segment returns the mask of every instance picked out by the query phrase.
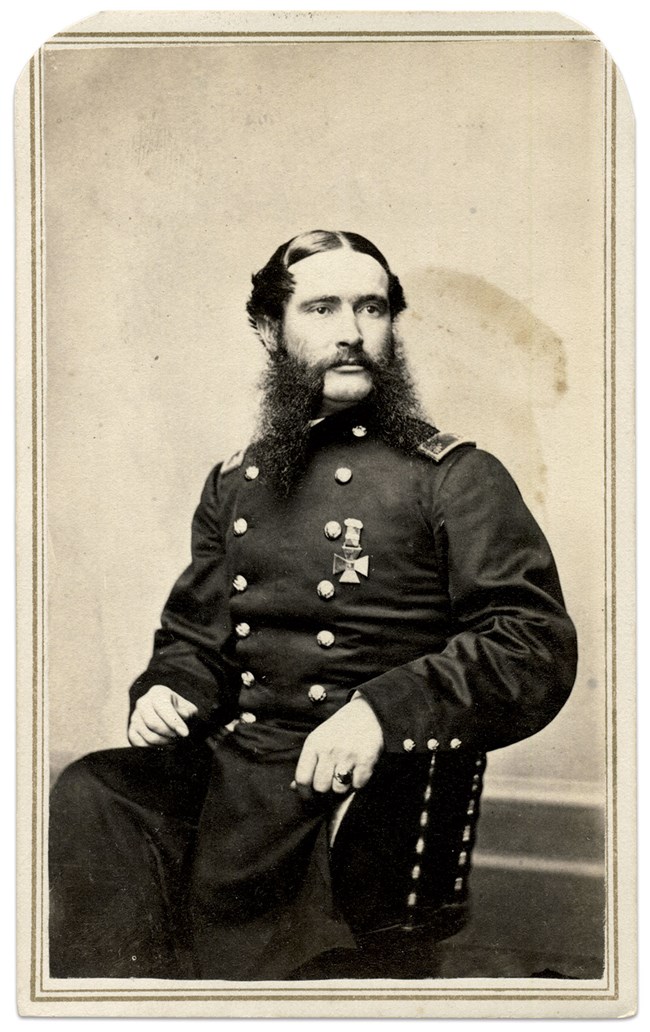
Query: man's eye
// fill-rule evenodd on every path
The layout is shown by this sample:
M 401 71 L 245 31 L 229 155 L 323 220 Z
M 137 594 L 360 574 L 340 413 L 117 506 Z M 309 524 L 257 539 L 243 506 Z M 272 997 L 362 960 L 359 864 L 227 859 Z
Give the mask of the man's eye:
M 330 314 L 331 310 L 328 306 L 322 305 L 314 307 L 313 311 L 320 315 Z
M 368 314 L 372 316 L 381 316 L 383 313 L 383 309 L 378 306 L 378 304 L 370 303 L 364 306 L 364 311 Z

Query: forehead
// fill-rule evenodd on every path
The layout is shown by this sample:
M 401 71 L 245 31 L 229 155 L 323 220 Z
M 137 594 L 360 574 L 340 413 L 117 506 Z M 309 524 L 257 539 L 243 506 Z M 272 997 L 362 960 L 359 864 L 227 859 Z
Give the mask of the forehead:
M 373 294 L 388 297 L 388 276 L 382 266 L 371 256 L 344 247 L 333 250 L 318 253 L 301 260 L 289 268 L 295 282 L 293 300 L 297 303 L 309 297 L 323 295 L 345 298 Z

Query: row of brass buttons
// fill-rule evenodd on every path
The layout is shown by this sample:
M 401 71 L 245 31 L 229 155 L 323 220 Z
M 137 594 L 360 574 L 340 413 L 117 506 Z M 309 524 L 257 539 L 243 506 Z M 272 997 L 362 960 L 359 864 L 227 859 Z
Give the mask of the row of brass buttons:
M 407 738 L 402 743 L 404 751 L 411 752 L 416 748 L 416 744 L 414 740 Z M 439 742 L 434 738 L 427 740 L 427 747 L 429 751 L 436 751 L 439 747 Z M 451 749 L 458 749 L 462 744 L 461 739 L 453 738 L 449 744 Z
M 323 685 L 314 684 L 308 690 L 308 696 L 312 702 L 319 703 L 326 700 L 327 692 Z M 316 636 L 317 643 L 326 650 L 335 644 L 335 636 L 330 630 L 321 630 Z M 317 585 L 317 592 L 322 599 L 329 599 L 335 595 L 335 587 L 330 581 L 324 580 Z M 324 528 L 326 536 L 331 540 L 337 539 L 342 533 L 341 525 L 336 521 L 329 521 Z M 341 484 L 347 484 L 352 478 L 352 471 L 346 467 L 338 467 L 334 474 L 335 480 Z M 248 521 L 241 516 L 233 522 L 233 533 L 237 536 L 242 536 L 248 531 Z M 243 575 L 237 573 L 232 582 L 234 590 L 240 593 L 247 589 L 248 583 Z M 247 638 L 251 632 L 251 626 L 244 621 L 236 625 L 235 632 L 239 638 Z M 259 475 L 259 467 L 250 464 L 244 471 L 244 478 L 249 481 L 255 480 Z M 245 671 L 240 675 L 244 687 L 252 687 L 255 683 L 255 677 L 251 671 Z M 354 427 L 352 431 L 355 437 L 364 437 L 367 433 L 366 428 L 360 425 Z M 240 717 L 246 723 L 253 723 L 256 719 L 254 714 L 245 711 Z
M 323 685 L 315 684 L 310 686 L 307 693 L 310 700 L 314 703 L 319 703 L 325 701 L 327 697 L 327 691 Z M 243 686 L 247 688 L 251 688 L 255 685 L 256 681 L 255 675 L 250 671 L 243 671 L 240 675 Z
M 321 630 L 316 636 L 317 643 L 323 648 L 330 648 L 335 642 L 335 636 L 330 630 Z M 236 625 L 235 630 L 236 635 L 241 639 L 246 638 L 251 634 L 251 626 L 246 622 L 241 622 Z
M 241 536 L 247 532 L 248 526 L 246 519 L 242 517 L 235 520 L 233 524 L 233 531 L 236 536 Z M 243 575 L 237 573 L 232 582 L 234 590 L 240 593 L 247 589 L 248 583 Z M 251 627 L 247 622 L 243 621 L 236 625 L 235 630 L 236 635 L 242 639 L 248 637 L 251 632 Z M 250 464 L 244 471 L 245 480 L 254 481 L 259 475 L 259 467 Z M 246 671 L 241 674 L 242 683 L 249 688 L 255 683 L 255 678 L 252 672 Z M 240 714 L 240 720 L 246 724 L 252 724 L 256 722 L 256 715 L 250 712 L 245 711 Z

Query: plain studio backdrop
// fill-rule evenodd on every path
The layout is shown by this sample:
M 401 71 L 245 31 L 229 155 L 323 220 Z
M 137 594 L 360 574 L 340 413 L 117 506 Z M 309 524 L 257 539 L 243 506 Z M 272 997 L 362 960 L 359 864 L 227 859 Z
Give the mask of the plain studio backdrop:
M 404 285 L 409 307 L 397 324 L 427 411 L 438 427 L 469 436 L 506 463 L 552 545 L 570 612 L 578 628 L 581 659 L 575 692 L 556 721 L 535 738 L 492 755 L 489 776 L 604 792 L 605 742 L 604 620 L 603 49 L 593 40 L 514 40 L 503 42 L 304 42 L 79 48 L 48 51 L 44 62 L 46 307 L 46 429 L 49 725 L 51 751 L 71 756 L 126 743 L 127 689 L 146 662 L 168 589 L 189 560 L 190 519 L 211 466 L 246 444 L 253 432 L 263 352 L 245 317 L 250 278 L 279 244 L 304 229 L 337 227 L 365 234 L 382 249 Z

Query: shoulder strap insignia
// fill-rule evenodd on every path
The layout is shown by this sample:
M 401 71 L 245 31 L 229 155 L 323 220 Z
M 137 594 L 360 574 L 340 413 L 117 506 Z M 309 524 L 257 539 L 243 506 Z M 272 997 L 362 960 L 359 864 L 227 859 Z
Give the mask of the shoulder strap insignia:
M 243 462 L 245 454 L 245 450 L 240 450 L 235 453 L 226 461 L 221 465 L 220 475 L 223 476 L 233 471 L 241 466 Z
M 438 463 L 442 461 L 447 455 L 457 448 L 463 446 L 476 447 L 476 442 L 470 440 L 451 433 L 437 432 L 423 441 L 418 448 L 419 452 Z

